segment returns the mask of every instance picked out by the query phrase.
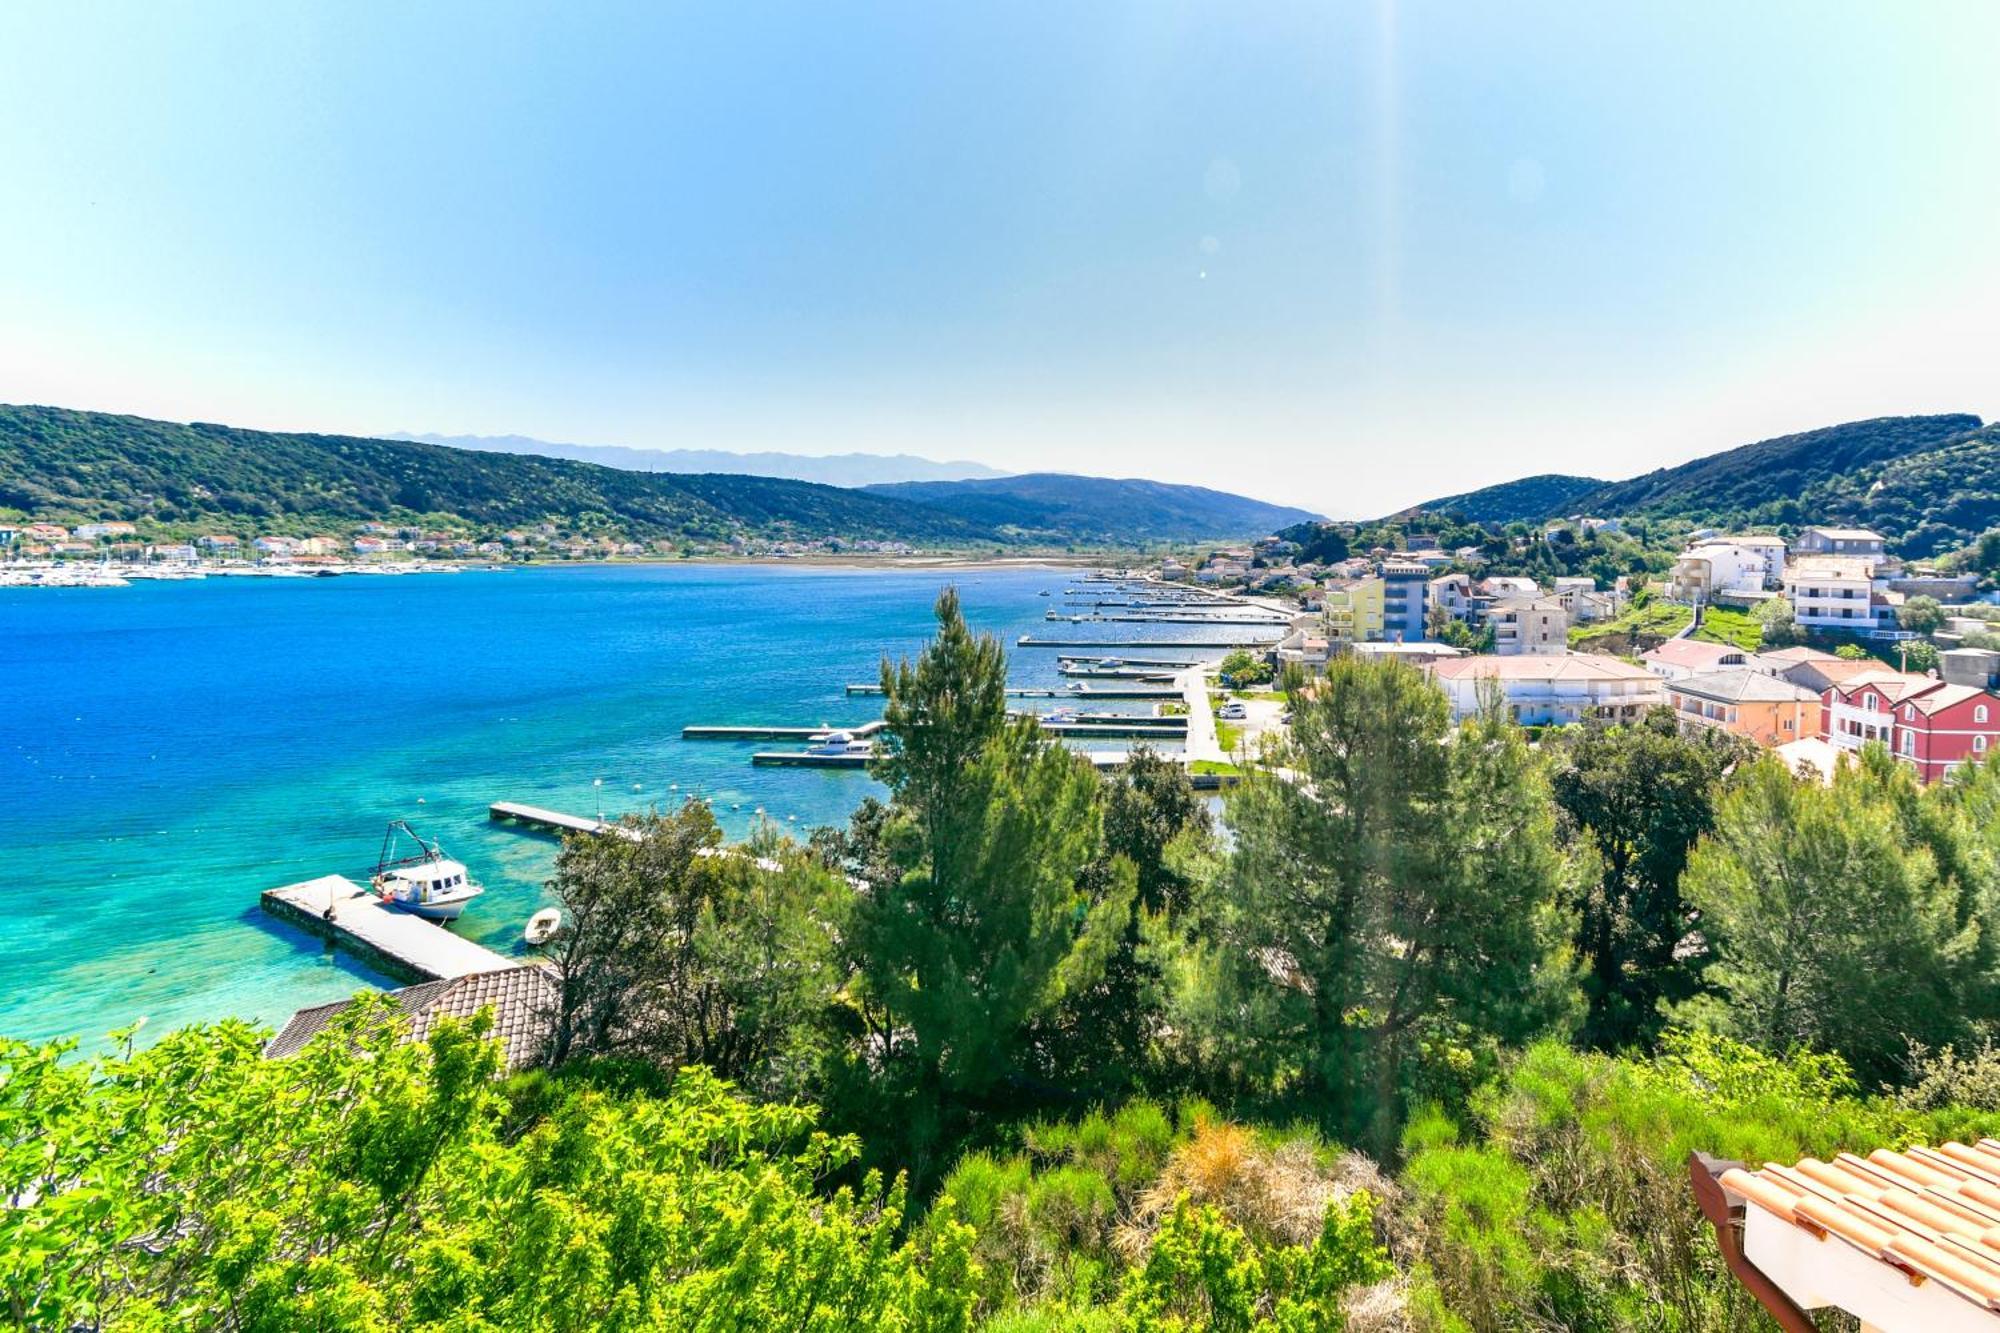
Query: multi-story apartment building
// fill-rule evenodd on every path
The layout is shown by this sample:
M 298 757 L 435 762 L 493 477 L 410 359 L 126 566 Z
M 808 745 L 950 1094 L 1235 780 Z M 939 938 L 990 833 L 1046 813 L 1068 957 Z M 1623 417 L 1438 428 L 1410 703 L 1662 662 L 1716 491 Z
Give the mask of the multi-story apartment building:
M 1889 559 L 1884 550 L 1884 537 L 1870 530 L 1827 527 L 1810 527 L 1803 530 L 1797 541 L 1796 550 L 1801 556 L 1830 556 L 1860 559 L 1867 562 L 1871 572 Z
M 2000 696 L 1988 690 L 1884 669 L 1830 687 L 1822 697 L 1826 739 L 1838 749 L 1856 750 L 1871 742 L 1882 742 L 1897 759 L 1911 765 L 1925 784 L 1937 781 L 1962 764 L 1978 761 L 2000 745 Z
M 1872 567 L 1865 558 L 1844 556 L 1818 556 L 1795 559 L 1785 572 L 1785 589 L 1796 623 L 1803 628 L 1840 630 L 1863 634 L 1878 628 L 1881 620 L 1874 599 Z
M 1700 726 L 1739 734 L 1764 747 L 1775 747 L 1818 735 L 1822 717 L 1822 699 L 1813 691 L 1747 667 L 1688 675 L 1668 680 L 1665 686 L 1667 701 L 1684 727 Z
M 1678 557 L 1668 578 L 1668 596 L 1681 601 L 1705 601 L 1724 591 L 1758 592 L 1782 581 L 1787 548 L 1781 537 L 1752 535 L 1705 541 L 1689 548 Z
M 1431 569 L 1423 563 L 1392 557 L 1383 561 L 1380 567 L 1380 577 L 1384 586 L 1384 619 L 1382 637 L 1390 641 L 1415 642 L 1427 638 L 1427 596 Z
M 1486 620 L 1494 632 L 1494 653 L 1503 656 L 1528 655 L 1560 655 L 1568 652 L 1568 615 L 1561 603 L 1553 598 L 1538 597 L 1534 598 L 1505 598 L 1495 601 L 1487 610 Z
M 1323 591 L 1321 613 L 1328 641 L 1338 645 L 1378 640 L 1383 637 L 1385 584 L 1381 578 L 1369 578 L 1329 582 Z

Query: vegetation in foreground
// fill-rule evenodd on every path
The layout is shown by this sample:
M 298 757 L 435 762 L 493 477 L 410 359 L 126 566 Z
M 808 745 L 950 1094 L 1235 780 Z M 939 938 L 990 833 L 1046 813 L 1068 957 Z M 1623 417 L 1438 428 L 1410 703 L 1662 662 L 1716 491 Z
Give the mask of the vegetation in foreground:
M 801 847 L 765 830 L 748 856 L 695 854 L 720 840 L 700 806 L 645 821 L 648 838 L 568 842 L 553 886 L 568 908 L 543 1066 L 506 1078 L 478 1020 L 400 1044 L 391 1006 L 365 1003 L 298 1058 L 263 1061 L 256 1032 L 228 1022 L 89 1063 L 14 1044 L 0 1058 L 0 1301 L 22 1328 L 618 1329 L 623 1328 L 1730 1330 L 1770 1326 L 1720 1266 L 1684 1182 L 1689 1149 L 1756 1161 L 1991 1132 L 2000 1122 L 1994 905 L 2000 880 L 2000 760 L 1930 790 L 1878 751 L 1825 786 L 1657 716 L 1633 727 L 1551 732 L 1536 748 L 1496 710 L 1456 726 L 1437 691 L 1407 666 L 1343 661 L 1293 701 L 1293 735 L 1231 792 L 1222 838 L 1179 767 L 1146 755 L 1108 780 L 1007 714 L 1000 646 L 968 633 L 947 595 L 935 644 L 915 662 L 886 668 L 889 796 Z

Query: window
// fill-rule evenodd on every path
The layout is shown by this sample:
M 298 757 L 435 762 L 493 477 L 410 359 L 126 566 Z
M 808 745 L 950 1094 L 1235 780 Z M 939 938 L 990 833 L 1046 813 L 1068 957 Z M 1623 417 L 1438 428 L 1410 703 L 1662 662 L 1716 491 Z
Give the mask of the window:
M 1906 721 L 1914 722 L 1916 717 L 1916 711 L 1913 704 L 1907 704 L 1905 708 L 1904 715 Z
M 1974 713 L 1974 722 L 1978 724 L 1985 724 L 1988 720 L 1988 709 L 1987 705 L 1981 704 L 1975 706 Z
M 1974 737 L 1973 748 L 1975 752 L 1982 753 L 1986 752 L 1988 738 L 1984 735 L 1978 735 Z
M 1872 712 L 1877 711 L 1877 698 L 1872 694 L 1868 694 L 1864 696 L 1863 705 L 1864 710 Z
M 1902 735 L 1902 753 L 1907 756 L 1913 756 L 1915 752 L 1915 733 L 1906 731 Z

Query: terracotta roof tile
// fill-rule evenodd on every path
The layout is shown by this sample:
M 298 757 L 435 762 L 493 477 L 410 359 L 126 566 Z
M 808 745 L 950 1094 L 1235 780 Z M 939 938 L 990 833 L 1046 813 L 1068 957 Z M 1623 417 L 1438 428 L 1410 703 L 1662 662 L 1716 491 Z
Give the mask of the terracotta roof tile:
M 1845 1243 L 1855 1263 L 1884 1265 L 1916 1283 L 1929 1278 L 1983 1309 L 2000 1315 L 2000 1142 L 1985 1138 L 1976 1145 L 1948 1142 L 1935 1149 L 1919 1146 L 1900 1152 L 1880 1148 L 1864 1157 L 1842 1152 L 1831 1163 L 1808 1157 L 1793 1165 L 1771 1164 L 1756 1172 L 1738 1168 L 1723 1172 L 1719 1183 L 1732 1195 L 1826 1243 Z
M 1746 660 L 1745 651 L 1733 645 L 1720 644 L 1689 638 L 1666 640 L 1640 656 L 1642 660 L 1663 663 L 1698 671 L 1711 671 L 1726 665 L 1742 665 Z
M 553 996 L 553 983 L 542 966 L 533 964 L 409 986 L 387 993 L 409 1023 L 408 1040 L 423 1041 L 439 1016 L 467 1018 L 490 1006 L 494 1017 L 491 1036 L 503 1043 L 508 1069 L 519 1069 L 535 1060 L 546 1028 L 544 1010 Z M 264 1049 L 266 1058 L 282 1058 L 299 1052 L 353 1003 L 350 999 L 298 1010 Z

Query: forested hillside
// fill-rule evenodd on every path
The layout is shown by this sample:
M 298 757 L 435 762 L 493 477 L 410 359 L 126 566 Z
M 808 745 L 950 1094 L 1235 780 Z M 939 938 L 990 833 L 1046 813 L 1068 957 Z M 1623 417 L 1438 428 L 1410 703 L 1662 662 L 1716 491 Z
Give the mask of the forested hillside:
M 1419 511 L 1457 515 L 1474 522 L 1500 524 L 1515 521 L 1534 521 L 1549 516 L 1576 512 L 1571 506 L 1582 496 L 1594 493 L 1609 484 L 1599 479 L 1563 474 L 1543 474 L 1430 501 L 1415 507 Z
M 1204 488 L 1132 479 L 1124 480 L 1046 473 L 983 480 L 912 482 L 867 487 L 869 493 L 919 501 L 978 525 L 1030 539 L 1183 541 L 1257 537 L 1317 517 L 1310 512 Z
M 123 519 L 270 531 L 379 519 L 455 519 L 474 526 L 504 528 L 555 520 L 571 530 L 614 529 L 636 538 L 689 537 L 718 540 L 735 535 L 898 539 L 920 544 L 990 540 L 983 525 L 888 496 L 769 477 L 638 473 L 567 460 L 475 452 L 412 442 L 250 430 L 35 406 L 0 406 L 0 506 L 55 520 Z
M 1604 517 L 1642 517 L 1716 526 L 1793 526 L 1812 523 L 1854 524 L 1879 529 L 1902 556 L 1921 557 L 1968 544 L 2000 517 L 2000 435 L 1970 414 L 1875 418 L 1757 442 L 1624 481 L 1575 487 L 1581 479 L 1554 475 L 1535 477 L 1426 503 L 1420 511 L 1456 514 L 1475 523 L 1539 522 L 1578 513 Z

